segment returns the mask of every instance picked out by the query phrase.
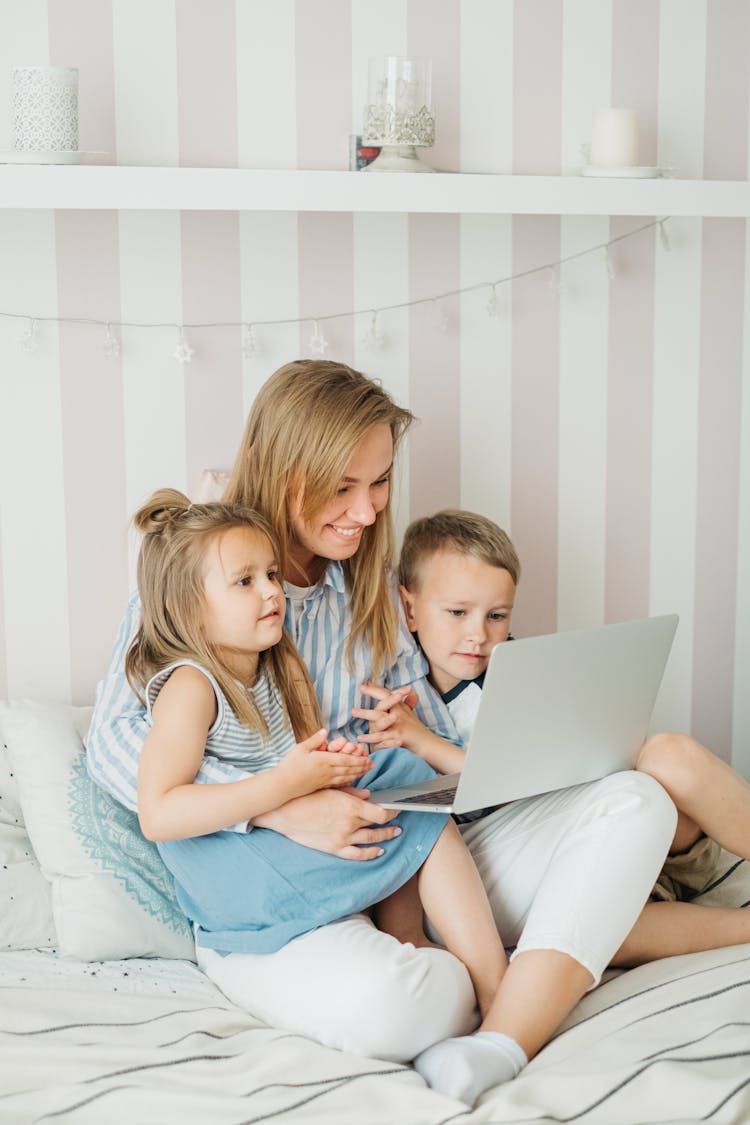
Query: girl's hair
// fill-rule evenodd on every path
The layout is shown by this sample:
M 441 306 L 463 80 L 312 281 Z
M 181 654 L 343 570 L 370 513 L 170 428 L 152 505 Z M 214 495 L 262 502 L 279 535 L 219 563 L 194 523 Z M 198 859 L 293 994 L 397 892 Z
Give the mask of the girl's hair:
M 421 568 L 425 561 L 442 551 L 450 551 L 473 557 L 491 566 L 506 570 L 517 586 L 521 573 L 520 561 L 510 538 L 496 523 L 481 515 L 464 510 L 447 509 L 413 521 L 405 532 L 399 564 L 399 580 L 401 585 L 410 592 L 418 593 L 421 582 Z
M 249 727 L 267 733 L 267 725 L 255 703 L 252 692 L 245 693 L 223 661 L 217 648 L 208 641 L 202 628 L 204 596 L 204 562 L 210 543 L 224 531 L 245 527 L 267 537 L 275 553 L 277 546 L 272 528 L 262 516 L 248 508 L 220 503 L 192 504 L 179 490 L 161 489 L 135 513 L 133 523 L 143 537 L 136 570 L 142 609 L 141 625 L 127 652 L 125 667 L 128 682 L 143 702 L 141 691 L 155 673 L 178 660 L 191 659 L 212 673 L 240 721 Z M 295 736 L 300 741 L 322 726 L 319 708 L 307 670 L 286 631 L 278 644 L 260 654 L 259 667 L 276 683 Z
M 280 566 L 286 575 L 292 531 L 290 510 L 293 503 L 299 503 L 301 518 L 308 524 L 332 502 L 360 441 L 373 426 L 385 424 L 391 429 L 395 454 L 402 437 L 414 419 L 411 412 L 397 405 L 380 385 L 344 364 L 323 360 L 297 360 L 278 369 L 262 387 L 251 408 L 237 458 L 224 497 L 227 502 L 247 504 L 263 512 L 273 526 L 280 548 Z M 357 553 L 342 564 L 353 617 L 346 653 L 350 662 L 356 640 L 364 637 L 372 654 L 373 674 L 377 676 L 395 656 L 398 621 L 390 589 L 394 537 L 390 491 L 387 505 L 371 526 L 365 527 Z

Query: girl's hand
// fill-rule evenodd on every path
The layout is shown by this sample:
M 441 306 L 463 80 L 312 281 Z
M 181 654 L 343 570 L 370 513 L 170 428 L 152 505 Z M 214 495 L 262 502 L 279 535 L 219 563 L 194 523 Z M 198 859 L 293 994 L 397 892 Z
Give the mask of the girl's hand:
M 328 741 L 327 748 L 329 752 L 341 753 L 361 756 L 364 757 L 369 757 L 369 752 L 367 748 L 360 744 L 355 744 L 348 741 L 342 736 L 336 738 Z
M 285 778 L 295 796 L 302 796 L 320 789 L 351 786 L 357 779 L 375 766 L 364 747 L 357 747 L 343 739 L 335 739 L 329 747 L 326 729 L 322 729 L 298 744 L 285 756 L 276 768 Z M 342 749 L 335 748 L 340 742 Z

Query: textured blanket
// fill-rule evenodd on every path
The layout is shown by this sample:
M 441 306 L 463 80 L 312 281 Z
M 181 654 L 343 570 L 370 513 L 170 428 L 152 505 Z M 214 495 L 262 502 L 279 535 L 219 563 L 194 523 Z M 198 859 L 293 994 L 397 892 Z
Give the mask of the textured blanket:
M 431 1092 L 410 1068 L 343 1054 L 281 1031 L 265 1028 L 231 1004 L 136 995 L 27 988 L 0 988 L 0 1120 L 5 1125 L 29 1125 L 33 1122 L 127 1125 L 241 1125 L 269 1121 L 330 1125 L 442 1125 L 446 1123 L 574 1122 L 631 1125 L 643 1123 L 710 1121 L 720 1124 L 750 1121 L 750 945 L 666 960 L 617 976 L 583 1000 L 558 1035 L 514 1082 L 488 1092 L 470 1114 L 460 1104 Z

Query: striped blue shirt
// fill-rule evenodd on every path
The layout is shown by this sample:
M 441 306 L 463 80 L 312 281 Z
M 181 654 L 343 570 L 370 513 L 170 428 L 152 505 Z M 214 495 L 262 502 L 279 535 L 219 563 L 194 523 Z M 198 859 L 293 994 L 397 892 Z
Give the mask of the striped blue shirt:
M 288 601 L 285 624 L 308 668 L 320 704 L 324 723 L 333 736 L 339 732 L 353 742 L 368 729 L 367 722 L 351 717 L 352 708 L 372 705 L 358 690 L 359 686 L 373 677 L 372 660 L 368 645 L 360 639 L 354 647 L 351 672 L 347 664 L 346 647 L 351 628 L 351 615 L 341 563 L 331 561 L 321 583 L 306 592 L 296 612 Z M 140 602 L 136 592 L 131 596 L 117 636 L 107 674 L 97 687 L 94 712 L 87 741 L 87 760 L 90 776 L 129 809 L 137 810 L 137 775 L 140 752 L 149 728 L 145 708 L 127 682 L 124 669 L 125 655 L 140 621 Z M 417 714 L 428 728 L 457 745 L 462 744 L 446 706 L 427 681 L 427 663 L 406 626 L 394 584 L 393 595 L 400 609 L 396 659 L 380 681 L 391 690 L 411 684 L 418 696 Z M 247 771 L 207 755 L 195 779 L 199 783 L 236 781 L 248 776 Z M 232 826 L 244 832 L 246 824 Z

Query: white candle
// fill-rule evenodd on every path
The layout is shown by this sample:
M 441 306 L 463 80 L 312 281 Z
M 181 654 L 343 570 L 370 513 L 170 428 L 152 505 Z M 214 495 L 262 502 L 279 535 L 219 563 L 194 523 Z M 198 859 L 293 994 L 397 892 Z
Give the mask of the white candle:
M 620 108 L 598 110 L 594 118 L 590 154 L 590 165 L 601 167 L 630 167 L 638 164 L 638 128 L 637 113 L 634 109 Z

